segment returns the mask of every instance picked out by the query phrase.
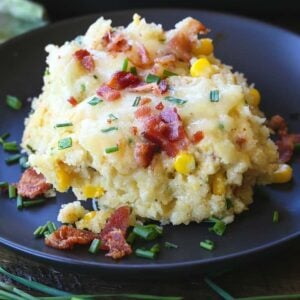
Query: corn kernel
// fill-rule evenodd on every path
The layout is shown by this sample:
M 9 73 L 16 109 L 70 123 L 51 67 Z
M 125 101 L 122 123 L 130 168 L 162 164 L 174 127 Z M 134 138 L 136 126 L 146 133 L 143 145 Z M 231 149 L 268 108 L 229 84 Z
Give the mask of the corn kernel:
M 223 172 L 217 172 L 213 177 L 212 186 L 212 190 L 213 194 L 218 195 L 224 195 L 226 191 L 225 178 L 225 176 Z
M 212 70 L 211 67 L 211 63 L 205 58 L 201 58 L 199 59 L 193 63 L 190 69 L 190 73 L 192 77 L 196 77 L 210 75 Z
M 214 46 L 212 40 L 208 38 L 204 38 L 200 40 L 200 45 L 198 49 L 197 50 L 198 55 L 210 55 L 214 50 Z
M 67 191 L 70 186 L 71 182 L 71 178 L 70 174 L 66 171 L 66 166 L 65 168 L 64 164 L 57 164 L 55 168 L 56 177 L 57 181 L 57 187 L 58 191 L 63 192 Z
M 83 193 L 86 198 L 96 198 L 101 197 L 104 193 L 104 191 L 102 187 L 101 186 L 87 185 L 83 187 Z
M 195 160 L 193 155 L 186 152 L 181 152 L 175 157 L 174 166 L 175 170 L 180 173 L 187 175 L 188 174 L 193 170 L 195 169 Z
M 251 88 L 249 92 L 250 94 L 250 99 L 249 101 L 251 105 L 255 106 L 259 106 L 261 98 L 260 92 L 256 89 L 255 88 Z
M 273 183 L 285 183 L 291 180 L 293 174 L 293 170 L 289 165 L 285 164 L 281 164 L 277 170 L 273 173 Z
M 88 213 L 84 215 L 84 216 L 82 220 L 85 222 L 87 222 L 94 218 L 96 215 L 96 211 L 92 211 Z

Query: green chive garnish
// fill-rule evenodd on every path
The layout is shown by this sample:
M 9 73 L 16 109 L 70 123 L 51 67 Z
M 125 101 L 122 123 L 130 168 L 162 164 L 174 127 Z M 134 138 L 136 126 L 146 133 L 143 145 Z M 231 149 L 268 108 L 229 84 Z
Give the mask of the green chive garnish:
M 20 156 L 19 163 L 21 167 L 21 168 L 26 169 L 29 167 L 28 158 L 24 156 L 22 156 L 21 158 Z
M 156 255 L 157 254 L 148 250 L 144 250 L 139 248 L 135 250 L 136 257 L 137 256 L 144 258 L 150 259 L 154 259 Z
M 73 126 L 73 123 L 69 122 L 65 122 L 67 123 L 59 123 L 54 126 L 56 128 L 66 127 Z
M 14 141 L 12 142 L 4 142 L 3 145 L 3 149 L 8 152 L 19 152 L 18 146 L 16 142 Z
M 233 204 L 231 199 L 230 198 L 226 198 L 225 202 L 226 200 L 226 206 L 227 210 L 233 207 Z
M 8 188 L 8 182 L 0 182 L 0 189 L 4 188 L 4 189 Z
M 43 226 L 39 226 L 38 229 L 37 227 L 33 233 L 33 234 L 35 237 L 39 237 L 43 234 L 40 233 L 42 232 L 44 227 Z
M 164 243 L 165 248 L 170 248 L 177 249 L 178 247 L 179 246 L 173 243 L 167 242 Z
M 221 299 L 228 300 L 234 300 L 237 299 L 233 297 L 228 293 L 211 280 L 210 278 L 206 277 L 205 276 L 204 280 L 209 287 L 218 294 L 221 298 Z M 253 297 L 252 300 L 255 300 L 253 299 L 257 297 Z M 260 300 L 262 300 L 261 298 Z M 267 300 L 266 298 L 265 300 Z M 271 300 L 270 298 L 269 300 Z
M 91 244 L 88 251 L 93 254 L 97 253 L 99 250 L 101 245 L 101 241 L 98 239 L 94 239 Z
M 156 238 L 157 236 L 162 235 L 163 229 L 163 228 L 157 225 L 153 224 L 150 224 L 146 225 L 137 225 L 133 228 L 133 232 L 138 236 L 146 240 L 152 240 Z
M 174 104 L 179 105 L 183 105 L 188 101 L 186 100 L 185 100 L 169 96 L 167 96 L 163 99 Z
M 26 208 L 29 207 L 35 206 L 41 204 L 43 204 L 45 201 L 45 199 L 37 199 L 33 200 L 29 200 L 23 201 L 23 203 L 22 207 Z
M 109 154 L 112 153 L 117 152 L 119 149 L 118 145 L 114 146 L 106 148 L 105 149 L 105 153 Z
M 8 187 L 8 194 L 10 199 L 13 198 L 15 198 L 17 195 L 17 190 L 15 185 L 11 185 L 11 183 Z
M 132 245 L 134 242 L 137 236 L 134 232 L 130 232 L 126 240 L 127 242 L 128 243 Z
M 278 223 L 279 221 L 279 213 L 276 209 L 273 213 L 273 223 Z
M 98 76 L 94 74 L 93 77 L 93 78 L 97 80 L 98 78 Z
M 81 92 L 84 93 L 86 90 L 86 85 L 85 84 L 81 84 L 80 87 Z
M 161 79 L 160 77 L 153 74 L 149 73 L 146 78 L 145 81 L 147 83 L 159 83 Z
M 137 107 L 138 106 L 141 99 L 141 96 L 137 96 L 134 101 L 132 105 L 133 107 Z
M 214 242 L 210 240 L 205 240 L 201 242 L 200 243 L 200 247 L 204 248 L 205 249 L 210 251 L 214 249 Z
M 163 74 L 165 77 L 176 76 L 177 76 L 179 75 L 175 73 L 168 70 L 164 69 Z
M 48 67 L 45 69 L 44 76 L 46 76 L 50 75 L 50 72 Z
M 92 99 L 88 101 L 88 105 L 89 104 L 93 106 L 97 105 L 98 104 L 103 102 L 103 100 L 97 97 L 93 97 Z
M 37 152 L 36 151 L 31 145 L 27 144 L 26 146 L 28 149 L 29 150 L 33 153 Z
M 214 90 L 210 91 L 210 101 L 213 102 L 219 102 L 220 98 L 220 95 L 219 90 Z
M 209 231 L 213 232 L 220 236 L 222 236 L 224 233 L 226 229 L 226 225 L 225 223 L 221 221 L 217 221 L 213 226 L 209 228 Z
M 9 95 L 7 95 L 6 98 L 6 102 L 9 107 L 15 110 L 20 110 L 22 107 L 22 103 L 17 97 Z
M 56 232 L 56 228 L 57 229 L 55 224 L 53 222 L 49 221 L 48 221 L 46 225 L 47 225 L 47 228 L 50 234 L 54 232 L 55 230 Z M 25 203 L 28 201 L 23 202 Z
M 150 249 L 150 251 L 156 254 L 160 252 L 160 245 L 157 243 L 153 245 Z
M 137 75 L 137 71 L 136 67 L 132 66 L 131 68 L 130 66 L 130 73 L 134 74 L 132 75 Z
M 101 132 L 106 133 L 111 131 L 115 131 L 118 130 L 118 127 L 110 127 L 102 129 L 101 128 Z
M 5 159 L 6 164 L 10 165 L 18 162 L 21 156 L 20 154 L 14 154 L 16 155 L 11 155 L 11 156 Z
M 128 66 L 128 58 L 125 58 L 122 65 L 122 71 L 127 72 Z
M 113 114 L 112 113 L 108 115 L 109 119 L 109 120 L 114 121 L 118 119 L 118 117 L 117 117 Z
M 4 142 L 10 135 L 9 133 L 5 133 L 1 135 L 0 138 L 0 144 L 3 144 Z
M 23 199 L 21 195 L 18 195 L 17 198 L 17 209 L 22 209 L 23 207 Z
M 61 150 L 68 148 L 70 148 L 72 145 L 72 138 L 68 137 L 69 138 L 64 138 L 58 141 L 58 148 Z

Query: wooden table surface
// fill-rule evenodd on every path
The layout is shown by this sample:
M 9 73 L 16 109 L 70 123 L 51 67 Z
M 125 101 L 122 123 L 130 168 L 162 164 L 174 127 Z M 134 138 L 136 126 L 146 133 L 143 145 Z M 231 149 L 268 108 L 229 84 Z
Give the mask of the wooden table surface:
M 15 253 L 5 248 L 0 247 L 0 264 L 11 272 L 21 276 L 47 284 L 57 288 L 79 294 L 90 293 L 141 293 L 161 295 L 171 295 L 184 296 L 184 299 L 221 299 L 205 285 L 201 276 L 192 278 L 188 280 L 183 280 L 179 279 L 175 282 L 165 282 L 158 277 L 158 282 L 138 282 L 124 280 L 120 281 L 109 281 L 105 280 L 105 275 L 81 274 L 80 271 L 76 272 L 64 271 L 45 264 L 39 263 Z M 223 274 L 215 279 L 217 283 L 235 297 L 244 297 L 248 296 L 281 294 L 300 293 L 300 263 L 299 254 L 300 246 L 294 245 L 275 255 L 268 255 L 262 260 L 239 266 L 234 269 Z M 267 17 L 264 19 L 276 24 L 283 26 L 296 32 L 300 33 L 300 17 L 289 18 L 285 17 Z M 6 278 L 0 276 L 0 281 L 11 282 Z

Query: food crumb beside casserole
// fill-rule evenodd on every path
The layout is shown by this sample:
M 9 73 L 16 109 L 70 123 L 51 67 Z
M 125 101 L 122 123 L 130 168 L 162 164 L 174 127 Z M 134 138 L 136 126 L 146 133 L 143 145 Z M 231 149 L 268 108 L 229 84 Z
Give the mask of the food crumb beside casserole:
M 189 17 L 176 24 L 174 29 L 165 32 L 160 24 L 148 23 L 138 15 L 133 15 L 133 21 L 126 27 L 111 27 L 111 21 L 99 18 L 85 34 L 61 46 L 47 45 L 47 67 L 44 77 L 44 86 L 41 95 L 32 101 L 32 112 L 26 121 L 22 144 L 29 157 L 30 171 L 44 178 L 44 186 L 51 184 L 58 192 L 74 191 L 77 201 L 62 206 L 58 216 L 59 221 L 73 226 L 64 226 L 59 229 L 61 236 L 73 235 L 68 230 L 89 230 L 88 243 L 104 231 L 117 236 L 124 233 L 124 228 L 146 219 L 177 225 L 203 221 L 213 216 L 226 223 L 233 222 L 234 215 L 246 210 L 252 199 L 254 185 L 271 183 L 277 180 L 281 168 L 286 168 L 279 159 L 277 147 L 270 137 L 271 130 L 266 124 L 266 118 L 259 108 L 260 94 L 254 86 L 248 84 L 243 74 L 232 71 L 232 67 L 224 64 L 214 56 L 213 40 L 204 36 L 210 31 L 200 22 Z M 115 217 L 116 210 L 127 218 L 123 226 L 109 226 L 119 232 L 113 232 L 106 227 Z M 78 200 L 94 200 L 99 211 L 87 211 Z M 120 256 L 130 254 L 128 248 L 123 251 Z M 291 172 L 284 181 L 291 179 Z

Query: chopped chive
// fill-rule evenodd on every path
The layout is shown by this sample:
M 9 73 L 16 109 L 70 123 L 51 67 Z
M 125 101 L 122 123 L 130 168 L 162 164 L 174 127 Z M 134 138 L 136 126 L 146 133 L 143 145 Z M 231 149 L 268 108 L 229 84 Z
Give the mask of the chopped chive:
M 93 78 L 97 80 L 98 78 L 98 76 L 94 74 L 93 77 Z
M 133 107 L 137 107 L 138 106 L 141 99 L 141 96 L 137 96 L 134 101 L 132 105 Z
M 20 110 L 22 106 L 22 102 L 16 97 L 15 96 L 7 95 L 6 98 L 6 102 L 9 107 L 15 110 Z
M 54 126 L 54 128 L 58 128 L 65 127 L 73 126 L 73 123 L 69 122 L 65 122 L 67 123 L 59 123 Z
M 20 154 L 14 154 L 16 155 L 11 155 L 11 156 L 5 159 L 6 164 L 10 165 L 18 162 L 21 156 Z
M 210 251 L 214 249 L 214 242 L 210 240 L 205 240 L 201 242 L 200 243 L 200 247 L 204 248 L 205 249 Z
M 57 229 L 55 224 L 53 222 L 49 221 L 48 221 L 46 225 L 48 230 L 50 234 L 52 233 Z M 23 202 L 25 203 L 28 201 Z
M 50 233 L 47 229 L 46 231 L 44 231 L 43 235 L 46 239 L 50 234 Z
M 130 73 L 134 74 L 132 75 L 137 75 L 137 71 L 136 67 L 132 66 L 131 68 L 130 66 Z
M 133 232 L 138 236 L 146 240 L 152 240 L 156 238 L 157 236 L 162 235 L 163 229 L 163 228 L 157 225 L 153 224 L 150 224 L 146 225 L 137 225 L 133 228 Z
M 3 149 L 8 152 L 19 152 L 18 146 L 16 142 L 14 141 L 12 142 L 4 142 L 3 145 Z
M 220 287 L 209 278 L 207 277 L 205 277 L 204 280 L 207 285 L 216 293 L 222 298 L 220 299 L 228 300 L 232 300 L 237 299 L 233 297 Z M 255 296 L 254 298 L 256 298 Z M 271 298 L 269 299 L 271 300 Z
M 211 90 L 210 93 L 210 101 L 213 102 L 219 102 L 220 98 L 220 95 L 219 90 Z
M 17 190 L 15 185 L 11 185 L 11 183 L 8 187 L 8 194 L 10 199 L 13 198 L 15 198 L 17 195 Z
M 50 75 L 50 72 L 48 67 L 45 69 L 44 76 L 46 76 Z
M 148 83 L 159 83 L 161 79 L 160 77 L 150 73 L 146 76 L 145 82 Z
M 228 210 L 233 207 L 232 199 L 228 198 L 226 198 L 225 202 L 226 200 L 226 206 L 227 210 Z
M 68 137 L 69 138 L 64 138 L 58 141 L 58 146 L 59 150 L 64 150 L 62 149 L 70 148 L 72 145 L 72 138 Z
M 44 228 L 43 226 L 38 226 L 40 227 L 37 227 L 33 233 L 34 236 L 36 237 L 40 237 L 42 234 L 42 232 Z
M 32 207 L 30 206 L 35 206 L 41 204 L 45 202 L 45 199 L 38 199 L 34 200 L 29 200 L 23 201 L 23 205 L 21 205 L 25 208 Z
M 213 226 L 209 228 L 209 231 L 213 232 L 220 236 L 222 236 L 224 233 L 226 229 L 226 225 L 225 223 L 221 221 L 217 221 Z
M 115 115 L 111 113 L 108 115 L 109 119 L 109 120 L 114 121 L 118 119 L 119 118 L 115 116 Z
M 150 249 L 150 251 L 156 254 L 160 252 L 160 245 L 157 243 L 153 245 Z
M 144 258 L 150 259 L 154 259 L 156 255 L 157 254 L 148 250 L 144 250 L 139 248 L 135 250 L 136 257 L 137 256 Z
M 5 188 L 5 189 L 8 188 L 8 182 L 0 182 L 0 189 Z
M 105 153 L 109 154 L 112 153 L 117 152 L 119 149 L 118 145 L 116 145 L 111 147 L 105 148 Z
M 18 195 L 17 198 L 17 209 L 22 209 L 23 207 L 23 199 L 21 195 Z
M 86 91 L 86 85 L 82 83 L 80 86 L 80 90 L 82 94 L 83 93 Z
M 129 137 L 128 140 L 128 144 L 131 145 L 134 141 L 135 140 L 131 137 Z
M 0 138 L 0 142 L 1 144 L 5 142 L 4 141 L 11 135 L 9 133 L 5 133 L 1 135 Z
M 21 158 L 20 156 L 19 163 L 21 167 L 21 168 L 26 169 L 29 167 L 28 158 L 26 156 L 22 156 Z
M 178 247 L 179 246 L 173 243 L 167 242 L 164 243 L 165 248 L 170 248 L 177 249 Z
M 125 58 L 122 65 L 122 71 L 127 72 L 128 66 L 128 58 Z
M 273 223 L 278 223 L 279 221 L 279 213 L 276 209 L 273 213 Z
M 94 239 L 91 244 L 88 251 L 93 254 L 96 254 L 99 250 L 101 245 L 101 241 L 98 239 Z
M 93 97 L 92 99 L 88 101 L 88 105 L 89 104 L 93 106 L 97 105 L 98 104 L 103 102 L 103 100 L 97 97 Z
M 173 103 L 177 105 L 183 105 L 188 101 L 186 100 L 185 100 L 169 96 L 167 96 L 163 99 L 169 102 Z
M 31 145 L 27 144 L 26 147 L 34 154 L 36 151 Z
M 106 133 L 112 131 L 118 130 L 118 127 L 109 127 L 107 128 L 101 129 L 101 132 Z
M 166 69 L 164 69 L 163 74 L 165 77 L 176 76 L 177 76 L 179 75 Z
M 128 244 L 129 243 L 131 246 L 133 244 L 137 236 L 134 232 L 130 232 L 126 240 Z
M 221 122 L 219 122 L 218 127 L 220 130 L 224 130 L 225 128 L 224 124 Z

